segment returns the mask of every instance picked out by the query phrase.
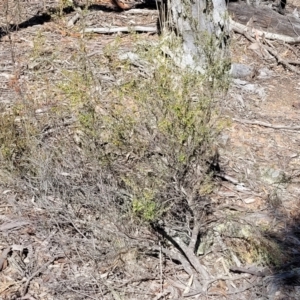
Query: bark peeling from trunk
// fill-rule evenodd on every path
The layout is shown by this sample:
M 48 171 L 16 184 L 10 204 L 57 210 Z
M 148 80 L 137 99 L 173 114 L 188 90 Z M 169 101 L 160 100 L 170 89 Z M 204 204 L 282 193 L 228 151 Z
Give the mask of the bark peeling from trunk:
M 225 0 L 168 0 L 167 7 L 168 16 L 166 26 L 169 30 L 174 31 L 182 40 L 182 47 L 181 52 L 178 48 L 176 52 L 172 54 L 176 64 L 182 68 L 189 68 L 204 74 L 208 67 L 218 59 L 222 60 L 228 55 L 227 46 L 227 40 L 229 36 L 229 31 L 227 11 Z

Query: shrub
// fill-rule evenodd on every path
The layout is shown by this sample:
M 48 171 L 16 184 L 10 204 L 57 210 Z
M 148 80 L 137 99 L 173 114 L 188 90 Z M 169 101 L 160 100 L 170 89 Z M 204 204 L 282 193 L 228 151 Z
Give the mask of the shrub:
M 210 163 L 214 154 L 212 144 L 217 133 L 212 116 L 213 108 L 212 94 L 206 88 L 210 75 L 204 76 L 187 71 L 182 72 L 163 56 L 159 56 L 154 48 L 148 52 L 145 58 L 154 68 L 153 75 L 146 78 L 134 76 L 112 92 L 110 101 L 99 101 L 95 115 L 99 135 L 98 140 L 99 162 L 118 183 L 120 188 L 125 189 L 130 196 L 123 200 L 132 207 L 132 213 L 148 222 L 153 222 L 165 215 L 183 217 L 184 211 L 189 209 L 187 201 L 199 200 L 212 190 Z

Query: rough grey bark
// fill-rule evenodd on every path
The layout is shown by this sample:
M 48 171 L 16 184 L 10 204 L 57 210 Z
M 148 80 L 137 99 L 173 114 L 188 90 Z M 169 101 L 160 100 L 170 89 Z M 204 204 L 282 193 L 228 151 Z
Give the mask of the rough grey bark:
M 189 67 L 202 73 L 204 73 L 208 65 L 212 63 L 211 60 L 217 58 L 221 60 L 228 55 L 227 48 L 227 41 L 229 34 L 228 18 L 225 0 L 169 0 L 167 10 L 169 14 L 168 19 L 169 20 L 168 27 L 175 31 L 177 35 L 182 38 L 182 49 L 181 53 L 176 53 L 174 58 L 177 64 L 184 68 Z

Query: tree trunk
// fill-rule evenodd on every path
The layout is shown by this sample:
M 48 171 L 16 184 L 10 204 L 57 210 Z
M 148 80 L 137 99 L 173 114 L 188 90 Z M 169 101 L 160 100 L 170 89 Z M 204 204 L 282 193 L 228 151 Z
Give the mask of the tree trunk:
M 229 34 L 228 18 L 225 0 L 162 0 L 169 2 L 162 5 L 160 15 L 167 18 L 161 18 L 163 23 L 163 28 L 173 31 L 177 36 L 181 37 L 182 42 L 181 46 L 174 54 L 174 50 L 172 56 L 178 66 L 184 68 L 188 67 L 204 74 L 210 65 L 223 60 L 228 57 L 228 52 L 227 41 Z

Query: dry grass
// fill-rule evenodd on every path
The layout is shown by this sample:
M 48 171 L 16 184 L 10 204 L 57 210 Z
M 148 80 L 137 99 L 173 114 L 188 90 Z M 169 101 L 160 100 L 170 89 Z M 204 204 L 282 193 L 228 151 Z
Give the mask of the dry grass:
M 211 191 L 211 187 L 208 161 L 211 157 L 210 144 L 214 136 L 213 129 L 214 123 L 210 122 L 211 96 L 205 90 L 205 78 L 196 78 L 193 74 L 178 75 L 175 66 L 160 54 L 159 45 L 154 46 L 135 35 L 122 39 L 118 37 L 104 39 L 101 46 L 94 36 L 81 36 L 77 33 L 81 26 L 62 33 L 62 19 L 37 30 L 28 27 L 26 39 L 20 41 L 27 48 L 17 47 L 13 41 L 10 50 L 18 62 L 11 65 L 17 75 L 27 61 L 26 77 L 15 75 L 7 84 L 16 94 L 9 104 L 3 103 L 1 118 L 1 167 L 4 183 L 14 191 L 15 198 L 8 192 L 7 221 L 14 220 L 15 211 L 31 224 L 23 230 L 31 232 L 19 250 L 13 250 L 17 264 L 12 260 L 2 275 L 13 274 L 14 284 L 18 284 L 24 273 L 29 274 L 30 284 L 7 290 L 6 299 L 29 293 L 33 296 L 39 296 L 35 286 L 40 279 L 44 280 L 42 294 L 49 299 L 82 299 L 82 296 L 101 299 L 114 297 L 138 299 L 140 293 L 154 295 L 160 288 L 154 279 L 151 288 L 147 287 L 147 281 L 157 278 L 157 252 L 149 249 L 158 243 L 158 236 L 149 230 L 149 224 L 163 217 L 172 222 L 188 222 L 178 207 L 186 202 L 177 184 L 171 184 L 173 178 L 183 183 L 182 187 L 195 196 L 201 190 L 202 196 Z M 138 56 L 139 65 L 132 61 L 119 58 L 124 52 L 133 53 Z M 40 276 L 34 274 L 50 260 L 50 268 L 43 269 Z M 26 258 L 26 264 L 15 272 L 15 266 L 20 264 Z M 8 38 L 18 38 L 18 33 L 9 33 Z M 196 176 L 195 170 L 201 166 L 204 170 Z M 142 283 L 137 287 L 129 281 Z M 4 239 L 2 243 L 11 244 L 9 240 Z M 200 160 L 194 160 L 198 151 Z M 200 189 L 202 182 L 208 187 Z M 194 183 L 191 187 L 191 175 Z
M 0 45 L 8 76 L 3 76 L 6 94 L 1 94 L 0 140 L 1 224 L 11 224 L 12 228 L 4 231 L 1 241 L 2 248 L 12 247 L 8 259 L 8 266 L 1 271 L 1 298 L 14 299 L 26 294 L 38 299 L 149 299 L 153 299 L 163 292 L 170 298 L 179 297 L 190 281 L 181 265 L 162 254 L 162 248 L 173 249 L 149 224 L 162 224 L 171 227 L 173 237 L 189 243 L 195 210 L 201 213 L 201 242 L 207 239 L 207 250 L 201 254 L 210 273 L 217 277 L 219 270 L 237 262 L 267 265 L 281 264 L 280 246 L 270 238 L 270 222 L 262 226 L 249 219 L 248 212 L 232 214 L 232 208 L 218 210 L 218 206 L 228 202 L 228 197 L 221 198 L 216 194 L 218 187 L 213 179 L 216 155 L 213 145 L 220 130 L 234 125 L 220 117 L 218 104 L 227 82 L 212 91 L 208 78 L 186 73 L 180 74 L 172 62 L 162 55 L 158 38 L 144 35 L 112 36 L 82 36 L 79 32 L 84 24 L 103 23 L 111 22 L 113 15 L 118 26 L 124 22 L 123 14 L 84 12 L 81 22 L 71 29 L 66 28 L 67 17 L 57 17 L 53 22 L 11 33 L 3 38 Z M 220 296 L 229 291 L 225 285 L 213 282 L 212 287 L 220 292 Z M 187 199 L 198 199 L 196 209 L 191 212 Z M 134 54 L 131 59 L 123 59 L 123 53 Z M 237 288 L 243 288 L 244 280 L 236 281 Z M 134 15 L 131 22 L 143 22 Z M 24 284 L 23 277 L 31 280 Z M 20 225 L 17 221 L 29 222 Z M 252 186 L 259 186 L 257 180 Z M 222 185 L 218 192 L 224 192 Z M 149 16 L 147 22 L 153 22 Z

